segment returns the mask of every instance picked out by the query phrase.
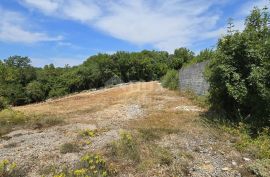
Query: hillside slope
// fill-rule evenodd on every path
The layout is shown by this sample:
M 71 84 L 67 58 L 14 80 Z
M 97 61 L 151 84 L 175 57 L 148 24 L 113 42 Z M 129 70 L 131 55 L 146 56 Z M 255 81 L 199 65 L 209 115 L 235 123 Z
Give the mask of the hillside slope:
M 15 162 L 20 167 L 30 176 L 34 177 L 43 175 L 50 176 L 65 167 L 71 170 L 84 154 L 91 153 L 97 153 L 102 155 L 114 170 L 114 176 L 192 176 L 196 177 L 217 176 L 221 177 L 234 176 L 253 176 L 246 170 L 245 165 L 250 162 L 245 156 L 233 148 L 233 137 L 210 127 L 202 121 L 202 116 L 205 110 L 195 105 L 189 99 L 178 93 L 162 88 L 158 82 L 144 82 L 118 86 L 113 88 L 81 93 L 55 100 L 51 100 L 43 103 L 13 108 L 30 116 L 38 115 L 62 118 L 65 124 L 44 128 L 15 130 L 0 140 L 0 159 L 8 159 Z M 122 143 L 125 132 L 133 138 L 128 139 L 134 149 L 124 151 L 126 143 Z M 63 144 L 72 144 L 76 146 L 76 150 L 64 152 Z

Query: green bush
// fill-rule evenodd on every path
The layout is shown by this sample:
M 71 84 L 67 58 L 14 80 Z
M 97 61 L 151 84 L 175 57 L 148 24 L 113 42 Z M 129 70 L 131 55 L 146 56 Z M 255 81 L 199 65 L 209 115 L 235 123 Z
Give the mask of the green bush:
M 269 17 L 270 15 L 268 10 L 255 8 L 246 20 L 246 26 L 243 32 L 233 31 L 233 29 L 229 29 L 229 34 L 219 40 L 214 58 L 210 63 L 208 71 L 206 73 L 208 79 L 210 83 L 210 100 L 213 110 L 225 113 L 226 117 L 234 121 L 243 121 L 257 128 L 270 125 L 270 76 L 270 38 Z
M 179 76 L 178 71 L 174 70 L 168 70 L 165 76 L 162 77 L 161 82 L 162 86 L 171 90 L 176 90 L 178 88 Z
M 8 104 L 7 100 L 3 97 L 0 97 L 0 111 L 6 108 L 7 108 Z

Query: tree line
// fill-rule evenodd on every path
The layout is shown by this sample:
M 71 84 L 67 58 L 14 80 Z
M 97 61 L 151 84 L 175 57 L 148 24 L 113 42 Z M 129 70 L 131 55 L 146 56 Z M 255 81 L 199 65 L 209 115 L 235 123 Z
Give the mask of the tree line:
M 181 68 L 187 62 L 195 60 L 201 61 L 209 58 L 204 54 L 212 52 L 208 49 L 196 56 L 192 51 L 186 48 L 180 48 L 175 50 L 174 55 L 164 51 L 150 51 L 144 50 L 140 52 L 127 52 L 119 51 L 112 55 L 106 54 L 98 54 L 90 57 L 80 65 L 72 67 L 56 67 L 52 64 L 46 65 L 42 68 L 32 66 L 30 58 L 19 56 L 12 56 L 6 59 L 0 61 L 0 109 L 4 107 L 4 105 L 11 105 L 15 106 L 42 101 L 49 98 L 62 96 L 71 93 L 89 89 L 103 87 L 110 78 L 117 78 L 123 82 L 138 81 L 146 81 L 159 80 L 167 71 L 172 69 L 177 70 Z

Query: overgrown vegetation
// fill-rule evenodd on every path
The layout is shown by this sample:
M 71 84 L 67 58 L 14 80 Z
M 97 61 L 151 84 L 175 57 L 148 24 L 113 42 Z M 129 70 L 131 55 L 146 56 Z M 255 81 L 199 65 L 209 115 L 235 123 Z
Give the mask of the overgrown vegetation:
M 250 15 L 246 18 L 245 28 L 242 32 L 236 31 L 232 28 L 233 24 L 229 25 L 228 34 L 219 40 L 214 58 L 210 63 L 209 69 L 207 74 L 210 85 L 210 101 L 212 109 L 220 113 L 227 115 L 225 117 L 233 121 L 240 122 L 244 122 L 250 125 L 255 129 L 260 129 L 263 127 L 270 126 L 270 66 L 270 34 L 269 21 L 270 14 L 268 8 L 261 9 L 255 8 Z
M 171 90 L 176 90 L 178 87 L 179 80 L 178 80 L 179 78 L 179 74 L 177 70 L 168 70 L 165 76 L 162 77 L 161 82 L 162 86 Z

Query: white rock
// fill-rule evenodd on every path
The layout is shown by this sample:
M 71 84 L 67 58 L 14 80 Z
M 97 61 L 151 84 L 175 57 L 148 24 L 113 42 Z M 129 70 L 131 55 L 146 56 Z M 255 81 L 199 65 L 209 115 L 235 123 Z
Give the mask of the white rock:
M 234 161 L 232 161 L 232 165 L 235 166 L 238 164 Z
M 228 167 L 224 167 L 223 169 L 222 167 L 222 171 L 229 171 L 229 168 Z
M 250 161 L 251 159 L 244 157 L 243 160 L 246 161 Z

